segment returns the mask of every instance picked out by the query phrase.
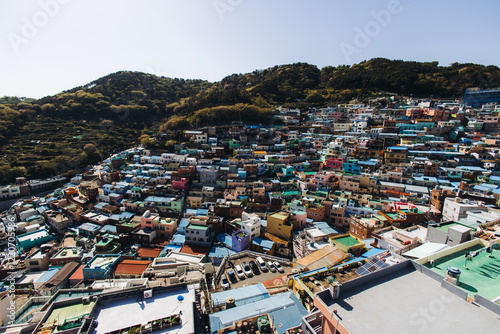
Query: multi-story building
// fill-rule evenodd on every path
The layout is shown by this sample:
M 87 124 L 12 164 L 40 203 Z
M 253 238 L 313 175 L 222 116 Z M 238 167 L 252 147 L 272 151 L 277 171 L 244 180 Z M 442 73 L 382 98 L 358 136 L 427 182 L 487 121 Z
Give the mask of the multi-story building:
M 382 216 L 376 216 L 372 215 L 368 216 L 362 216 L 354 215 L 350 217 L 350 226 L 349 233 L 352 235 L 361 239 L 367 239 L 372 237 L 373 231 L 380 229 L 387 226 L 388 222 L 386 218 Z
M 280 211 L 267 215 L 267 232 L 281 239 L 290 240 L 292 235 L 293 227 L 293 222 L 290 217 L 290 213 L 286 211 Z
M 387 149 L 384 153 L 384 157 L 386 165 L 387 164 L 398 164 L 406 162 L 407 156 L 407 149 L 406 147 L 398 146 L 391 146 L 387 148 Z
M 444 201 L 443 208 L 443 221 L 458 221 L 459 219 L 466 218 L 468 210 L 481 211 L 488 211 L 488 208 L 484 206 L 482 202 L 473 201 L 466 199 L 462 199 L 458 197 L 453 198 L 448 196 Z
M 214 237 L 214 232 L 210 230 L 209 226 L 205 225 L 197 224 L 193 224 L 191 223 L 185 227 L 184 232 L 185 230 L 185 236 L 186 244 L 195 246 L 204 247 L 210 247 L 213 241 Z
M 251 240 L 252 240 L 257 237 L 260 237 L 261 231 L 261 219 L 258 215 L 254 214 L 250 214 L 246 212 L 242 212 L 241 230 L 243 231 L 250 235 Z

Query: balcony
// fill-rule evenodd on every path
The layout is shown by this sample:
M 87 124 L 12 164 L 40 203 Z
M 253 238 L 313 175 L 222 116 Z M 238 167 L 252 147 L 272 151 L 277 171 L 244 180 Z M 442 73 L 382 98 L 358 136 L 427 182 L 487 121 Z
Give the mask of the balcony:
M 304 333 L 311 334 L 321 334 L 322 332 L 322 321 L 323 315 L 320 311 L 316 311 L 316 312 L 310 314 L 302 318 L 302 324 L 301 328 Z

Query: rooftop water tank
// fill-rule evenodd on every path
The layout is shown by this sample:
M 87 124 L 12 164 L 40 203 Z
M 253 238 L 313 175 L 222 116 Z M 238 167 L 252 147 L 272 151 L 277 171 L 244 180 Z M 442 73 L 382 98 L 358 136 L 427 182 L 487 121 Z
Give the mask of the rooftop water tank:
M 460 276 L 461 272 L 460 269 L 459 269 L 455 267 L 448 267 L 447 270 L 447 275 L 458 280 Z
M 227 297 L 226 300 L 226 309 L 228 309 L 236 307 L 235 303 L 235 299 L 232 297 Z

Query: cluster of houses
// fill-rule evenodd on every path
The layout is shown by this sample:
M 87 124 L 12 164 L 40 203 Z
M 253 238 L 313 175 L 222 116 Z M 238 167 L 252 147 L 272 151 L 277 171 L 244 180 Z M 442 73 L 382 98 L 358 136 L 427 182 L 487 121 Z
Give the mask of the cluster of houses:
M 3 250 L 0 271 L 4 291 L 0 298 L 0 320 L 10 333 L 137 333 L 157 331 L 187 333 L 365 333 L 417 332 L 419 321 L 393 321 L 390 316 L 402 318 L 432 301 L 444 290 L 456 299 L 452 307 L 440 309 L 440 324 L 426 323 L 430 333 L 448 330 L 488 331 L 498 325 L 500 298 L 497 261 L 500 256 L 500 167 L 499 104 L 470 109 L 451 101 L 389 100 L 388 105 L 355 103 L 306 111 L 277 108 L 274 126 L 236 124 L 184 131 L 183 140 L 170 152 L 137 147 L 115 154 L 46 196 L 20 200 L 4 212 L 0 233 Z M 460 257 L 481 268 L 483 282 L 471 271 L 445 264 Z M 452 320 L 462 314 L 472 321 L 463 327 Z M 112 323 L 110 316 L 129 313 L 129 317 Z M 9 318 L 8 305 L 15 303 L 14 319 Z M 382 298 L 393 298 L 391 292 L 397 295 L 391 303 L 382 302 Z M 163 315 L 155 310 L 164 307 Z

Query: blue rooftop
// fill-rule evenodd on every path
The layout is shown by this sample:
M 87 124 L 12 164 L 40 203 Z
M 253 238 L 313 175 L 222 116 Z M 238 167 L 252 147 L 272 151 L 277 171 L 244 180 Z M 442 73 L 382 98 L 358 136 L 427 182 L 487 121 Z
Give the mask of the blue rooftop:
M 236 321 L 256 316 L 260 314 L 269 313 L 272 318 L 278 333 L 283 334 L 291 327 L 295 327 L 301 324 L 301 318 L 309 313 L 306 310 L 292 292 L 287 292 L 266 298 L 265 303 L 261 301 L 256 301 L 210 315 L 210 326 L 212 333 L 216 333 L 220 329 L 231 325 Z
M 182 218 L 179 223 L 177 230 L 177 233 L 181 234 L 185 234 L 185 229 L 189 223 L 188 219 L 186 218 Z
M 185 241 L 185 235 L 177 233 L 175 233 L 170 243 L 172 245 L 184 245 Z
M 269 298 L 269 294 L 266 289 L 262 283 L 233 289 L 211 294 L 213 305 L 217 306 L 225 304 L 227 297 L 234 297 L 236 306 L 241 306 L 253 302 L 267 298 Z
M 270 240 L 267 240 L 256 237 L 252 242 L 252 244 L 257 245 L 267 250 L 271 250 L 274 244 L 274 242 Z
M 92 232 L 100 229 L 101 227 L 101 226 L 96 224 L 90 223 L 86 222 L 88 223 L 84 223 L 82 224 L 77 228 L 79 229 Z
M 105 232 L 116 233 L 117 231 L 117 227 L 114 225 L 105 225 L 105 226 L 101 228 L 101 232 Z
M 328 223 L 324 222 L 314 222 L 313 224 L 324 233 L 327 234 L 340 234 L 340 231 L 339 231 L 328 225 Z
M 221 242 L 226 246 L 230 248 L 232 248 L 232 238 L 229 234 L 225 233 L 221 233 L 216 236 L 216 239 Z
M 196 215 L 199 216 L 203 216 L 208 215 L 209 210 L 207 209 L 197 209 L 196 211 Z
M 60 269 L 61 268 L 50 268 L 49 270 L 45 272 L 42 276 L 40 276 L 36 282 L 39 283 L 46 282 L 50 280 Z
M 231 255 L 237 254 L 238 253 L 234 251 L 225 247 L 217 247 L 213 246 L 210 250 L 210 251 L 208 255 L 209 258 L 221 258 Z

